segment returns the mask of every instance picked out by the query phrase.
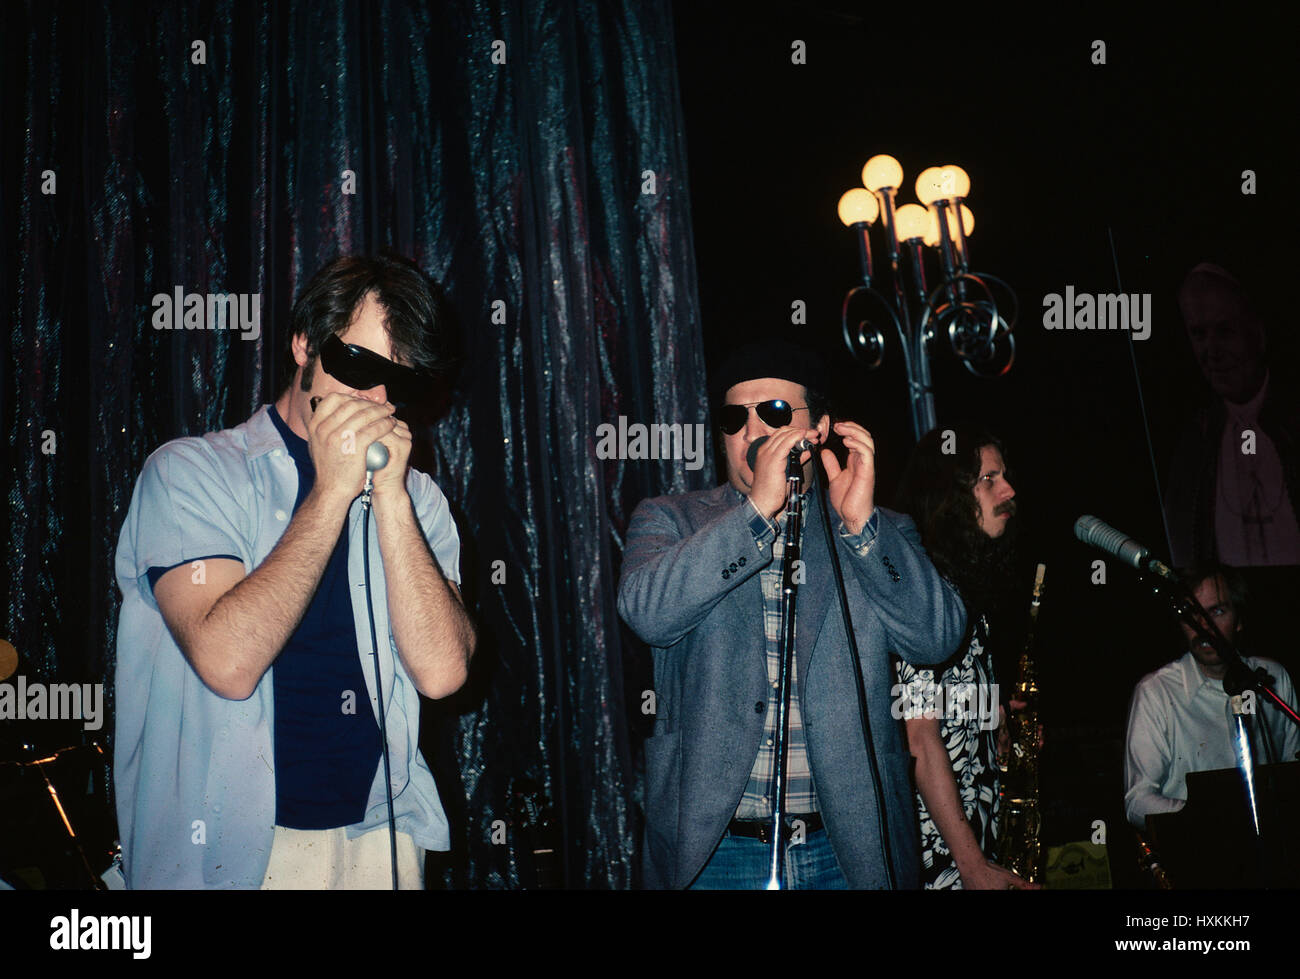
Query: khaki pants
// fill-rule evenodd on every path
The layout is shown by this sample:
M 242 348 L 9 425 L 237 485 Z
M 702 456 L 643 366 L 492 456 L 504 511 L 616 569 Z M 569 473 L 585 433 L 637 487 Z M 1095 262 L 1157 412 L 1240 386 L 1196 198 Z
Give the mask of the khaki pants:
M 387 826 L 370 831 L 355 839 L 348 839 L 345 828 L 322 830 L 297 830 L 276 825 L 269 863 L 261 889 L 305 890 L 319 889 L 391 890 L 391 859 Z M 399 832 L 396 838 L 399 888 L 423 890 L 424 886 L 424 853 L 409 835 Z

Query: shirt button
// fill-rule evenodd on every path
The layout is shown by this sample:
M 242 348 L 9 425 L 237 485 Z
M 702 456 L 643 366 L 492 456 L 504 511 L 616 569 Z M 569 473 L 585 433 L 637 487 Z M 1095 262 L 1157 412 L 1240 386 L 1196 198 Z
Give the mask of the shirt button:
M 765 741 L 768 746 L 772 746 L 773 744 L 773 739 L 769 738 Z
M 276 519 L 282 521 L 286 520 L 287 518 L 286 512 L 282 509 L 277 509 L 274 514 Z
M 281 456 L 282 450 L 277 448 L 272 451 L 270 455 L 274 458 L 277 458 Z

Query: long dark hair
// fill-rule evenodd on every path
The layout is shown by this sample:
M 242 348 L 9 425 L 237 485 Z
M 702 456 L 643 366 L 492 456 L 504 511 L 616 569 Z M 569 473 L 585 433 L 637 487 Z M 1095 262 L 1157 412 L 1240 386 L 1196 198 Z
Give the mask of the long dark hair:
M 929 555 L 939 573 L 955 585 L 967 605 L 970 618 L 995 608 L 1015 584 L 1015 549 L 1016 519 L 1011 520 L 1002 536 L 992 539 L 981 528 L 974 488 L 981 474 L 981 450 L 986 446 L 998 449 L 1007 465 L 1001 441 L 985 429 L 971 424 L 961 424 L 944 429 L 936 429 L 923 437 L 912 452 L 899 485 L 896 506 L 914 519 Z

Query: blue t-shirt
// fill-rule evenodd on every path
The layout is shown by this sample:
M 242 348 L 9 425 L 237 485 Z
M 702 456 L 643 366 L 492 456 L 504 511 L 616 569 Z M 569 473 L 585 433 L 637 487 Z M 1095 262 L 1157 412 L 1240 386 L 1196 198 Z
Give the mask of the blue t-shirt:
M 366 685 L 357 646 L 348 586 L 348 529 L 345 521 L 315 594 L 301 622 L 273 663 L 276 824 L 295 829 L 328 829 L 362 822 L 383 743 L 373 712 L 366 709 Z M 268 413 L 298 470 L 299 480 L 294 514 L 314 487 L 314 469 L 307 442 L 293 432 L 271 405 Z M 171 568 L 151 567 L 148 572 L 151 587 Z M 181 564 L 218 557 L 240 560 L 235 555 L 196 555 Z
M 304 618 L 273 663 L 276 824 L 297 829 L 327 829 L 358 823 L 364 818 L 366 802 L 380 757 L 382 745 L 378 725 L 366 702 L 366 683 L 357 646 L 348 586 L 348 545 L 346 521 Z M 314 468 L 306 441 L 294 433 L 271 406 L 269 413 L 299 471 L 299 486 L 294 508 L 295 513 L 314 485 Z

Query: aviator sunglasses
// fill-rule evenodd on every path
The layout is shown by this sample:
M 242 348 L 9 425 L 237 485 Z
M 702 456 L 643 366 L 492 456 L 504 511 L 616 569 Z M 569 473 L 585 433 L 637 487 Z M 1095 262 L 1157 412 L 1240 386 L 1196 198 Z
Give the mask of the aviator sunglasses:
M 322 366 L 327 373 L 349 387 L 364 391 L 384 384 L 391 403 L 404 404 L 417 401 L 430 385 L 433 377 L 416 369 L 400 365 L 366 348 L 343 342 L 336 334 L 332 334 L 321 345 L 320 353 Z
M 753 407 L 762 422 L 772 428 L 783 428 L 791 423 L 794 411 L 807 410 L 807 406 L 793 407 L 783 399 L 773 399 L 761 402 L 745 404 L 727 404 L 720 407 L 718 416 L 720 429 L 727 435 L 732 435 L 739 431 L 747 423 L 749 407 Z

